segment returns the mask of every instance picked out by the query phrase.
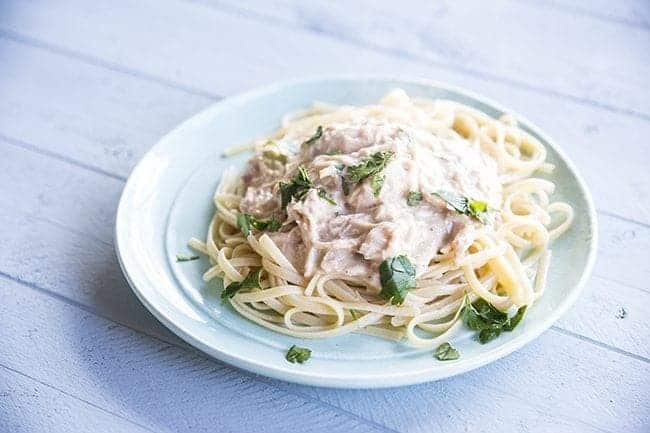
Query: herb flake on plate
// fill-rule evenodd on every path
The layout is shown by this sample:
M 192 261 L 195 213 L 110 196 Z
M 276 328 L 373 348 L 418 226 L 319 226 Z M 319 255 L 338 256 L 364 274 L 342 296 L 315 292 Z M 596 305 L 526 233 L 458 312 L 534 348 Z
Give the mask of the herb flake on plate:
M 460 358 L 460 354 L 458 350 L 453 347 L 449 342 L 446 342 L 437 347 L 434 354 L 435 358 L 441 361 L 456 360 Z
M 177 254 L 176 257 L 176 262 L 184 262 L 196 260 L 200 258 L 200 257 L 196 255 L 190 256 L 179 254 Z
M 312 352 L 310 349 L 293 345 L 292 345 L 286 354 L 285 357 L 286 360 L 292 363 L 298 363 L 302 364 L 310 358 Z

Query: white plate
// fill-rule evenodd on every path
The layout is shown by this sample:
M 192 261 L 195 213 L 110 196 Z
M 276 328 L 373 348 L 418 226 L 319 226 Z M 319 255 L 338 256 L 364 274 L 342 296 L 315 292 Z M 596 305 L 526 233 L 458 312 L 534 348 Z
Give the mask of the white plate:
M 274 333 L 246 320 L 220 301 L 218 289 L 206 286 L 200 276 L 209 264 L 205 259 L 179 263 L 174 260 L 177 253 L 192 254 L 185 244 L 191 236 L 203 238 L 213 210 L 211 197 L 223 171 L 229 165 L 241 166 L 250 154 L 225 159 L 220 156 L 226 146 L 246 142 L 275 130 L 283 114 L 310 106 L 315 101 L 356 105 L 376 102 L 391 89 L 399 86 L 412 96 L 453 99 L 497 117 L 505 111 L 500 106 L 463 90 L 433 83 L 385 79 L 328 78 L 278 84 L 221 101 L 190 119 L 161 139 L 134 169 L 123 191 L 116 218 L 115 246 L 122 268 L 135 294 L 157 318 L 179 336 L 203 351 L 234 366 L 279 379 L 307 384 L 351 388 L 389 387 L 435 380 L 473 369 L 511 353 L 536 337 L 555 322 L 577 299 L 594 263 L 596 246 L 596 217 L 590 194 L 574 166 L 552 141 L 522 117 L 516 116 L 522 126 L 545 144 L 549 154 L 548 159 L 558 167 L 550 178 L 557 184 L 556 198 L 571 203 L 577 213 L 571 230 L 555 243 L 546 292 L 516 329 L 485 345 L 478 344 L 466 330 L 451 342 L 463 354 L 459 360 L 450 362 L 437 361 L 430 350 L 417 349 L 365 335 L 355 334 L 324 340 L 302 340 Z M 306 364 L 290 364 L 283 358 L 291 344 L 307 346 L 314 352 Z

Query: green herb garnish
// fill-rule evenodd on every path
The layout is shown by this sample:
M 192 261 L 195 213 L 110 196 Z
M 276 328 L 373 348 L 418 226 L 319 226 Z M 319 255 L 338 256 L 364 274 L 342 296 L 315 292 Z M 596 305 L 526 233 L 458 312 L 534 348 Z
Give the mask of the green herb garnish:
M 273 217 L 268 220 L 264 220 L 258 219 L 249 214 L 242 213 L 237 216 L 237 225 L 243 233 L 245 237 L 248 237 L 252 228 L 261 231 L 269 231 L 273 232 L 279 230 L 281 227 L 281 222 L 277 220 Z
M 286 360 L 292 363 L 303 363 L 309 359 L 311 355 L 311 350 L 307 348 L 300 347 L 295 345 L 292 345 L 285 356 Z
M 291 202 L 292 198 L 299 200 L 303 199 L 311 188 L 314 186 L 305 167 L 301 165 L 298 169 L 297 173 L 291 178 L 289 182 L 280 182 L 279 187 L 281 195 L 281 199 L 282 207 L 284 208 Z
M 499 336 L 504 331 L 510 332 L 518 325 L 523 318 L 525 314 L 527 306 L 521 306 L 513 317 L 508 318 L 507 314 L 500 311 L 483 299 L 479 299 L 473 303 L 469 303 L 469 297 L 467 294 L 463 300 L 464 305 L 460 315 L 463 321 L 470 329 L 478 331 L 479 341 L 484 344 Z
M 460 354 L 456 348 L 452 347 L 449 342 L 445 342 L 436 349 L 434 354 L 436 359 L 442 361 L 455 360 L 459 358 Z
M 456 193 L 447 191 L 439 191 L 434 193 L 436 195 L 443 200 L 450 206 L 459 213 L 471 216 L 485 224 L 489 222 L 488 211 L 488 207 L 486 202 L 474 200 L 460 195 Z
M 251 272 L 247 275 L 243 281 L 239 282 L 233 282 L 224 289 L 221 294 L 221 298 L 225 300 L 231 298 L 238 292 L 242 290 L 248 290 L 260 287 L 259 276 L 260 278 L 260 268 L 258 270 Z
M 409 191 L 407 197 L 407 205 L 410 206 L 416 206 L 421 202 L 423 198 L 423 194 L 421 192 L 415 191 Z
M 381 189 L 384 183 L 385 177 L 386 176 L 380 175 L 374 175 L 371 179 L 371 186 L 373 193 L 373 197 L 378 197 L 381 191 Z
M 327 192 L 324 188 L 319 188 L 317 189 L 318 193 L 318 196 L 323 199 L 329 203 L 333 205 L 335 205 L 337 204 L 333 199 Z
M 176 257 L 176 261 L 179 262 L 184 262 L 196 260 L 200 258 L 199 256 L 188 256 L 180 254 L 177 254 Z
M 282 207 L 285 208 L 290 203 L 293 198 L 300 200 L 304 199 L 310 189 L 315 187 L 305 167 L 300 165 L 297 172 L 288 183 L 284 182 L 279 182 L 279 187 L 281 195 Z M 319 187 L 317 190 L 318 196 L 334 206 L 336 203 L 323 187 Z
M 322 126 L 318 126 L 316 132 L 312 137 L 305 141 L 303 143 L 304 146 L 309 146 L 313 145 L 316 141 L 322 137 L 323 133 L 323 128 Z
M 357 320 L 358 318 L 358 314 L 355 309 L 351 309 L 349 310 L 351 317 L 352 315 L 353 320 Z
M 383 184 L 383 177 L 379 179 L 381 173 L 394 154 L 395 153 L 388 151 L 390 152 L 377 152 L 357 165 L 348 167 L 346 174 L 343 179 L 343 189 L 346 194 L 348 194 L 351 186 L 355 185 L 361 182 L 366 178 L 371 177 L 371 184 L 375 198 L 379 193 Z
M 383 261 L 379 267 L 380 273 L 380 280 L 382 288 L 380 293 L 381 297 L 389 301 L 395 305 L 399 305 L 403 303 L 406 297 L 408 290 L 415 287 L 415 268 L 404 254 L 396 257 L 389 258 Z

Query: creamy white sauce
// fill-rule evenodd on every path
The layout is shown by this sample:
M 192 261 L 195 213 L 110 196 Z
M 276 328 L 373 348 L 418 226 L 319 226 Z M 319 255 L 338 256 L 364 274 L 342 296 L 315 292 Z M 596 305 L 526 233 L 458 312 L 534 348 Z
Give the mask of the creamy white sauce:
M 324 128 L 322 137 L 310 146 L 303 146 L 298 155 L 289 155 L 286 167 L 276 155 L 258 155 L 250 161 L 243 176 L 245 192 L 239 209 L 263 219 L 274 216 L 283 220 L 282 231 L 269 234 L 293 265 L 307 276 L 319 271 L 364 279 L 372 287 L 379 287 L 378 268 L 383 259 L 404 253 L 421 273 L 435 254 L 452 241 L 460 245 L 480 223 L 449 209 L 445 203 L 433 194 L 437 191 L 450 191 L 473 199 L 487 202 L 494 210 L 500 206 L 502 193 L 495 161 L 475 144 L 462 140 L 439 137 L 427 131 L 373 120 L 330 125 Z M 395 153 L 382 172 L 385 179 L 379 195 L 374 197 L 369 178 L 352 187 L 347 195 L 343 193 L 341 166 L 354 166 L 379 151 Z M 278 182 L 290 180 L 301 163 L 306 168 L 315 185 L 324 189 L 337 205 L 332 204 L 320 197 L 314 188 L 303 199 L 287 204 L 286 213 L 281 209 Z M 410 191 L 422 192 L 424 200 L 417 206 L 407 205 L 407 196 Z M 297 138 L 299 142 L 309 139 L 307 135 Z

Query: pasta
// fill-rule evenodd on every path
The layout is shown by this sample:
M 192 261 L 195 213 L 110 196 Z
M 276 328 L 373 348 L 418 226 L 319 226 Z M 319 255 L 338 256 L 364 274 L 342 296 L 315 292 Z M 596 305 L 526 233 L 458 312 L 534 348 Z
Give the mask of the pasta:
M 232 168 L 225 172 L 213 198 L 216 209 L 204 240 L 190 239 L 189 246 L 208 256 L 212 266 L 203 275 L 204 281 L 223 278 L 224 288 L 256 275 L 254 287 L 234 292 L 230 301 L 233 308 L 245 318 L 277 332 L 300 338 L 329 338 L 357 331 L 422 347 L 434 347 L 446 342 L 463 323 L 460 313 L 466 304 L 482 298 L 498 310 L 509 314 L 523 306 L 530 307 L 543 293 L 551 255 L 550 244 L 570 227 L 574 215 L 570 204 L 552 201 L 554 183 L 533 175 L 552 172 L 543 144 L 519 127 L 511 115 L 495 119 L 475 109 L 452 101 L 411 98 L 397 88 L 376 104 L 361 107 L 315 104 L 312 108 L 283 117 L 280 129 L 264 139 L 226 151 L 254 150 L 255 154 L 243 176 Z M 387 284 L 381 267 L 401 270 L 402 262 L 389 261 L 404 256 L 417 274 L 401 301 L 384 296 Z M 441 192 L 453 190 L 455 195 Z

